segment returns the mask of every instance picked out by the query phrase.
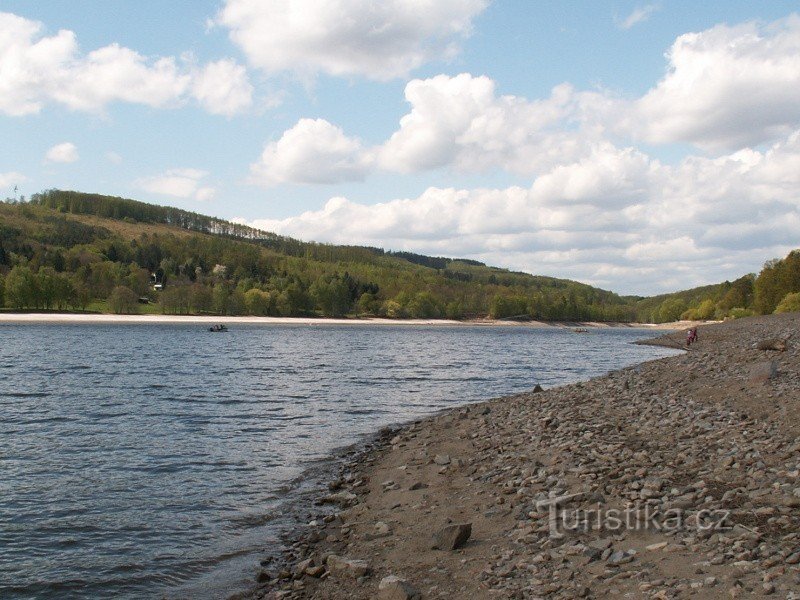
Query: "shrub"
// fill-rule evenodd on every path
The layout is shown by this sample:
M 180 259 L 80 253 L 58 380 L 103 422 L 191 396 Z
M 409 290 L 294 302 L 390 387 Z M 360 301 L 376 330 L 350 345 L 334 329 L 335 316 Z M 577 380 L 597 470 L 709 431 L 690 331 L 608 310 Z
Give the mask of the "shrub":
M 774 313 L 796 312 L 800 311 L 800 292 L 795 293 L 789 293 L 784 296 L 777 306 Z

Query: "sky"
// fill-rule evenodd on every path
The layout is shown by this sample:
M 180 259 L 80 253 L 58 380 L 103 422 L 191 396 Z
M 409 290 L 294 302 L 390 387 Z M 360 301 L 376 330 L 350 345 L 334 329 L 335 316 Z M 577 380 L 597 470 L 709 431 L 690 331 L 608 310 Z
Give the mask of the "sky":
M 106 194 L 179 207 L 302 239 L 476 259 L 513 270 L 573 279 L 625 294 L 649 295 L 737 278 L 800 246 L 800 9 L 795 1 L 544 2 L 523 0 L 84 0 L 80 2 L 3 0 L 0 12 L 0 197 L 28 196 L 51 187 Z

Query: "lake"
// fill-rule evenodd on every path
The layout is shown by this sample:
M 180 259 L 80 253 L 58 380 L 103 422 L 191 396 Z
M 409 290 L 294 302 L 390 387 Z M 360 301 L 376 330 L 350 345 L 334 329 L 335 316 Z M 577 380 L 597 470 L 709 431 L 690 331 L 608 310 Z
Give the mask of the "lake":
M 594 329 L 583 335 L 561 328 L 377 325 L 231 325 L 228 333 L 209 333 L 203 325 L 134 324 L 114 325 L 0 324 L 0 598 L 88 598 L 219 597 L 242 587 L 257 574 L 259 557 L 278 551 L 278 533 L 285 527 L 293 500 L 316 483 L 308 470 L 325 462 L 335 449 L 356 442 L 385 425 L 404 422 L 452 406 L 528 390 L 538 383 L 546 388 L 585 379 L 642 361 L 674 354 L 670 349 L 631 344 L 655 332 L 634 328 Z

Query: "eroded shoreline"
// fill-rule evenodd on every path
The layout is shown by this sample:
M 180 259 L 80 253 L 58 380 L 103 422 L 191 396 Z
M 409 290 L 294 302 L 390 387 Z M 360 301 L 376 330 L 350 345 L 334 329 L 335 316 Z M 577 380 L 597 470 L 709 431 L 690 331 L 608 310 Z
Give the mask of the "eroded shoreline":
M 585 382 L 534 394 L 522 394 L 451 410 L 401 428 L 332 482 L 328 501 L 339 507 L 323 514 L 292 544 L 292 567 L 265 568 L 253 598 L 391 598 L 473 596 L 477 598 L 572 598 L 630 594 L 640 598 L 785 596 L 800 591 L 800 489 L 799 364 L 797 347 L 790 343 L 787 351 L 756 349 L 758 341 L 800 333 L 800 315 L 787 315 L 743 320 L 702 328 L 699 343 L 682 356 L 652 361 Z M 661 511 L 680 510 L 682 525 L 673 529 L 589 527 L 553 533 L 549 512 L 536 506 L 552 495 L 574 497 L 568 506 L 577 509 L 625 510 L 625 506 L 652 506 Z M 431 534 L 448 524 L 470 523 L 472 534 L 465 546 L 455 550 L 431 549 Z M 718 517 L 727 511 L 724 528 L 700 528 L 707 513 Z M 670 348 L 681 341 L 680 333 L 664 337 Z M 406 584 L 391 580 L 379 591 L 380 583 L 392 575 Z

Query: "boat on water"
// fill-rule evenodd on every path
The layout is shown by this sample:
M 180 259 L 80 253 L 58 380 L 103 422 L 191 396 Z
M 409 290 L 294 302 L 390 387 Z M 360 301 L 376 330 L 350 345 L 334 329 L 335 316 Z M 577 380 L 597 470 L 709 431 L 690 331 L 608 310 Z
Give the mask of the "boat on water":
M 227 332 L 228 330 L 227 326 L 223 324 L 218 324 L 220 325 L 215 325 L 211 326 L 208 330 L 211 332 Z

